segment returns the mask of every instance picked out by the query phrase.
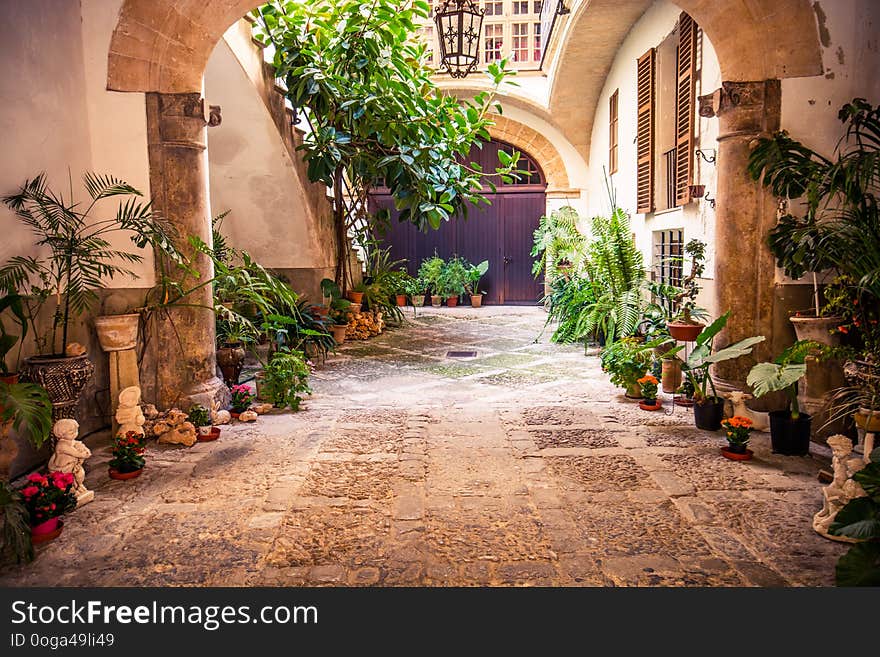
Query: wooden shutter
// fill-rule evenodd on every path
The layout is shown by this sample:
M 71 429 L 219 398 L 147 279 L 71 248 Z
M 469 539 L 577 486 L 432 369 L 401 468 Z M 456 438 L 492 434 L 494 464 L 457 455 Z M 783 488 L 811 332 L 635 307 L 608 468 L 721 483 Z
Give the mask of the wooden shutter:
M 638 59 L 637 68 L 637 204 L 636 212 L 641 213 L 649 213 L 654 211 L 654 116 L 655 94 L 655 49 L 652 48 Z
M 677 59 L 676 122 L 676 160 L 675 183 L 675 205 L 684 205 L 690 202 L 689 186 L 693 184 L 694 156 L 694 126 L 697 53 L 697 39 L 698 27 L 695 21 L 686 13 L 682 13 L 679 22 L 679 41 Z

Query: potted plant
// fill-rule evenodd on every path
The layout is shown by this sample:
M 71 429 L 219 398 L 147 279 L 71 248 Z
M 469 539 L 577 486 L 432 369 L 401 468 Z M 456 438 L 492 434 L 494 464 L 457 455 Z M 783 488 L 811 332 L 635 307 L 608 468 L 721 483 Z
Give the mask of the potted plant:
M 230 390 L 231 394 L 230 408 L 230 412 L 233 418 L 237 419 L 242 412 L 249 410 L 250 406 L 254 401 L 255 397 L 253 393 L 249 387 L 245 385 L 233 385 Z
M 294 411 L 298 411 L 302 400 L 302 395 L 311 393 L 308 381 L 310 370 L 301 352 L 285 350 L 276 352 L 270 360 L 264 371 L 264 387 L 266 398 L 278 408 L 290 408 Z
M 685 246 L 684 251 L 691 259 L 691 270 L 688 276 L 682 281 L 681 292 L 673 299 L 676 305 L 681 304 L 680 311 L 675 318 L 667 323 L 667 328 L 670 336 L 675 339 L 686 342 L 693 342 L 706 325 L 696 320 L 694 316 L 697 309 L 696 299 L 701 288 L 698 284 L 698 280 L 703 274 L 705 267 L 705 243 L 696 239 L 691 239 Z
M 0 300 L 0 382 L 11 384 L 18 383 L 17 364 L 20 360 L 22 346 L 28 331 L 28 323 L 24 308 L 25 298 L 18 294 L 13 290 L 8 290 Z M 3 317 L 7 309 L 18 327 L 18 333 L 12 333 L 7 330 Z M 18 354 L 15 361 L 16 365 L 12 366 L 7 360 L 9 354 L 17 344 L 18 346 Z
M 365 290 L 366 286 L 362 283 L 360 283 L 347 292 L 346 297 L 349 301 L 355 304 L 362 304 Z
M 52 404 L 45 389 L 35 384 L 27 383 L 18 383 L 8 384 L 0 381 L 0 481 L 9 480 L 12 465 L 18 453 L 18 444 L 8 436 L 10 428 L 33 445 L 35 449 L 40 449 L 50 435 L 52 424 Z
M 476 265 L 470 265 L 467 269 L 466 273 L 465 288 L 466 292 L 470 297 L 472 307 L 477 308 L 482 306 L 482 298 L 484 293 L 480 288 L 479 284 L 482 277 L 488 272 L 489 264 L 489 260 L 485 260 Z
M 127 480 L 139 477 L 145 466 L 145 434 L 132 431 L 128 431 L 124 434 L 118 434 L 113 439 L 111 452 L 113 457 L 108 463 L 109 469 L 108 473 L 111 478 L 117 480 Z
M 418 271 L 418 278 L 422 281 L 431 292 L 431 305 L 438 308 L 441 304 L 442 300 L 441 279 L 445 263 L 436 253 L 433 256 L 424 260 L 421 264 Z
M 691 378 L 685 377 L 680 386 L 675 390 L 674 403 L 686 407 L 692 407 L 694 403 L 693 398 L 695 391 L 694 383 Z
M 424 306 L 426 285 L 424 281 L 419 277 L 413 277 L 408 281 L 406 291 L 409 296 L 411 303 L 414 308 Z
M 712 431 L 720 430 L 725 400 L 718 395 L 710 370 L 711 366 L 717 363 L 751 354 L 753 346 L 765 340 L 764 336 L 757 336 L 744 339 L 715 352 L 713 343 L 716 336 L 726 325 L 730 315 L 730 310 L 700 332 L 695 341 L 695 346 L 682 366 L 684 373 L 693 389 L 694 415 L 696 428 Z
M 255 338 L 253 325 L 233 319 L 219 319 L 217 323 L 217 338 L 220 345 L 216 351 L 217 363 L 223 375 L 224 381 L 227 386 L 233 386 L 237 384 L 243 367 L 246 355 L 245 346 L 253 343 Z
M 447 306 L 452 307 L 457 306 L 459 296 L 464 293 L 467 274 L 468 263 L 458 256 L 454 256 L 443 265 L 438 283 L 440 296 L 446 300 Z
M 137 276 L 118 262 L 134 263 L 143 261 L 139 253 L 115 249 L 110 242 L 118 232 L 128 236 L 139 250 L 148 246 L 159 247 L 168 255 L 177 256 L 170 224 L 151 215 L 149 202 L 138 200 L 142 193 L 119 178 L 86 173 L 83 180 L 90 199 L 89 203 L 79 203 L 48 188 L 44 173 L 26 181 L 16 194 L 6 197 L 2 200 L 36 235 L 41 256 L 14 256 L 0 268 L 0 288 L 28 296 L 24 309 L 32 328 L 36 329 L 41 311 L 51 299 L 55 303 L 47 332 L 33 331 L 38 355 L 26 358 L 22 365 L 22 378 L 43 385 L 47 390 L 58 416 L 72 416 L 81 392 L 95 370 L 85 351 L 68 344 L 71 322 L 91 308 L 98 297 L 96 292 L 117 275 Z M 105 220 L 93 215 L 104 199 L 121 196 L 126 197 Z
M 739 416 L 733 416 L 722 421 L 721 425 L 725 432 L 725 435 L 729 446 L 721 448 L 721 452 L 726 458 L 736 461 L 742 461 L 749 460 L 753 457 L 753 452 L 747 448 L 750 438 L 750 434 L 752 430 L 752 420 L 748 418 Z
M 644 343 L 640 338 L 632 337 L 625 337 L 605 347 L 601 352 L 600 359 L 603 371 L 609 373 L 612 384 L 624 388 L 626 392 L 626 397 L 637 400 L 643 397 L 639 381 L 645 374 L 651 365 L 652 359 L 652 350 L 656 343 Z
M 849 538 L 855 542 L 847 552 L 839 558 L 835 571 L 836 585 L 841 586 L 880 586 L 880 501 L 880 448 L 875 448 L 868 456 L 868 463 L 860 470 L 852 475 L 851 481 L 855 482 L 865 492 L 865 496 L 852 499 L 839 510 L 828 530 L 830 534 Z
M 50 472 L 45 475 L 34 473 L 28 476 L 27 485 L 20 490 L 30 521 L 31 541 L 35 544 L 53 540 L 61 534 L 63 526 L 60 516 L 77 506 L 76 496 L 72 491 L 75 482 L 73 473 Z
M 213 426 L 211 414 L 209 410 L 199 404 L 195 404 L 189 409 L 187 420 L 195 426 L 197 431 L 197 441 L 204 442 L 215 440 L 220 436 L 220 428 Z
M 11 555 L 17 563 L 32 561 L 34 556 L 33 546 L 31 541 L 30 518 L 28 510 L 24 503 L 24 499 L 20 491 L 14 490 L 4 481 L 0 481 L 0 526 L 0 562 L 4 562 L 6 555 Z
M 787 403 L 785 409 L 769 412 L 772 452 L 787 455 L 807 455 L 809 451 L 812 416 L 801 412 L 798 400 L 798 384 L 807 372 L 806 357 L 821 351 L 824 345 L 810 341 L 799 341 L 784 351 L 775 362 L 758 363 L 750 370 L 746 383 L 752 388 L 754 396 L 759 398 L 769 393 L 782 391 L 786 393 Z
M 643 399 L 639 404 L 640 408 L 647 411 L 654 411 L 659 410 L 662 406 L 661 401 L 657 398 L 658 388 L 658 380 L 651 374 L 648 374 L 637 380 Z

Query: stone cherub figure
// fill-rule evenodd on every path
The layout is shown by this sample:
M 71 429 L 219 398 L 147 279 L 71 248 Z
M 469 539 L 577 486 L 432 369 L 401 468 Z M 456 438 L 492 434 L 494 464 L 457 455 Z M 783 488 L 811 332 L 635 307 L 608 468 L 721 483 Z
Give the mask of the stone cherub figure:
M 53 434 L 57 440 L 54 452 L 48 463 L 48 470 L 74 474 L 74 486 L 72 491 L 76 497 L 78 507 L 92 501 L 95 495 L 93 491 L 86 488 L 84 484 L 85 474 L 83 463 L 87 458 L 91 456 L 91 452 L 85 444 L 78 440 L 79 425 L 74 419 L 62 419 L 55 422 L 53 429 Z
M 119 402 L 115 416 L 116 422 L 120 425 L 116 434 L 124 436 L 127 432 L 132 431 L 137 434 L 144 434 L 144 429 L 145 417 L 140 406 L 141 389 L 135 385 L 122 390 L 119 395 Z
M 848 437 L 838 434 L 828 438 L 827 442 L 832 451 L 832 456 L 833 481 L 823 489 L 824 504 L 822 509 L 813 518 L 813 529 L 823 536 L 836 541 L 849 542 L 855 542 L 851 538 L 829 534 L 828 529 L 835 519 L 838 512 L 851 500 L 865 495 L 864 491 L 860 485 L 850 477 L 863 468 L 865 464 L 858 458 L 848 458 L 852 452 L 852 442 Z

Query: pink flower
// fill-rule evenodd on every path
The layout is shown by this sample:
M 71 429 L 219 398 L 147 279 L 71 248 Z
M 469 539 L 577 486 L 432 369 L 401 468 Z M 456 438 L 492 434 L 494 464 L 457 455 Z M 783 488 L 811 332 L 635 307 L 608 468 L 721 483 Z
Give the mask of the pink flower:
M 21 491 L 23 495 L 27 498 L 29 498 L 35 495 L 39 492 L 39 488 L 35 486 L 28 486 Z
M 27 478 L 28 481 L 34 483 L 41 482 L 44 478 L 41 474 L 37 473 L 31 473 Z
M 53 502 L 50 506 L 50 510 L 55 510 L 56 508 L 56 504 L 54 503 Z

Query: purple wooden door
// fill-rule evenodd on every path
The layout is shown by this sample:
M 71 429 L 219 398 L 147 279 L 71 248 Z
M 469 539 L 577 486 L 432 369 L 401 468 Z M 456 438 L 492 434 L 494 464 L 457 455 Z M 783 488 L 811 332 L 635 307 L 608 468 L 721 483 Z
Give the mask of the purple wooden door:
M 498 185 L 495 195 L 487 187 L 483 193 L 491 205 L 469 206 L 467 219 L 457 218 L 445 223 L 437 230 L 423 233 L 410 224 L 398 222 L 392 199 L 379 188 L 371 197 L 372 209 L 386 208 L 391 216 L 391 226 L 384 238 L 385 245 L 391 247 L 393 259 L 406 259 L 409 273 L 415 275 L 421 262 L 436 253 L 445 260 L 457 254 L 475 264 L 485 260 L 489 260 L 489 270 L 480 283 L 485 294 L 484 304 L 536 304 L 543 293 L 543 282 L 531 275 L 533 260 L 530 255 L 534 232 L 546 208 L 543 178 L 537 165 L 523 153 L 520 159 L 520 168 L 530 171 L 530 177 L 512 185 Z M 478 153 L 472 153 L 472 160 L 480 163 L 486 172 L 497 167 L 497 150 L 511 148 L 499 142 L 490 142 Z

